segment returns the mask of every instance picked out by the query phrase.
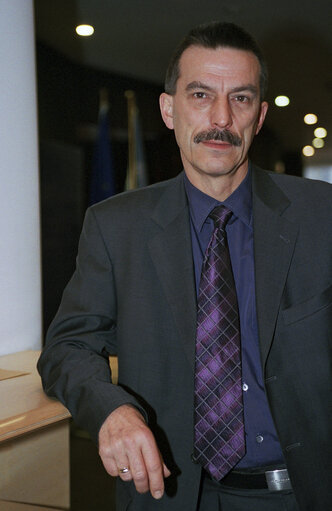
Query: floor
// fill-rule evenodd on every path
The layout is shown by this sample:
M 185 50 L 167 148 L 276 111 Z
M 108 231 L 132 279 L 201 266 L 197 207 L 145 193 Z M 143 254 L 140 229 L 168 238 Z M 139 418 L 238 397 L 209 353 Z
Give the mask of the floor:
M 83 432 L 79 430 L 73 425 L 71 429 L 71 511 L 115 511 L 115 480 L 108 475 L 104 469 L 95 445 Z

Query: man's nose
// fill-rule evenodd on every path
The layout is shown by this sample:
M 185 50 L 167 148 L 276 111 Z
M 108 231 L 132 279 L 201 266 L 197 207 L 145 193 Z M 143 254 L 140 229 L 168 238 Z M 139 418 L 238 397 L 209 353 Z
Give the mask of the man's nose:
M 229 128 L 232 124 L 232 114 L 230 105 L 227 97 L 223 97 L 221 98 L 217 98 L 214 102 L 211 109 L 211 123 L 214 128 L 218 128 L 222 129 Z

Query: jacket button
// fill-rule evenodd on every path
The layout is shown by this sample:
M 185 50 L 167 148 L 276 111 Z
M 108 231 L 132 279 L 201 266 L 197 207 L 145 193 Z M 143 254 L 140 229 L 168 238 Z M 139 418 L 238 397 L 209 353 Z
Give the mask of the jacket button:
M 199 463 L 197 459 L 195 458 L 194 453 L 191 453 L 191 461 L 196 464 L 197 464 Z

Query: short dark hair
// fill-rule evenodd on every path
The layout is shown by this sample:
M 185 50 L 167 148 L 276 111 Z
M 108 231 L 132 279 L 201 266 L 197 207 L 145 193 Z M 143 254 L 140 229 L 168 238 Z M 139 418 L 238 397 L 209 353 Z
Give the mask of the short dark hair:
M 186 49 L 192 46 L 198 46 L 210 49 L 216 49 L 219 47 L 227 47 L 252 52 L 257 58 L 260 65 L 260 93 L 261 99 L 264 99 L 266 93 L 268 76 L 267 66 L 262 52 L 254 38 L 242 28 L 232 23 L 213 22 L 200 25 L 191 30 L 180 43 L 175 50 L 172 56 L 166 73 L 165 84 L 165 92 L 171 95 L 176 94 L 176 86 L 180 73 L 179 64 L 181 56 Z

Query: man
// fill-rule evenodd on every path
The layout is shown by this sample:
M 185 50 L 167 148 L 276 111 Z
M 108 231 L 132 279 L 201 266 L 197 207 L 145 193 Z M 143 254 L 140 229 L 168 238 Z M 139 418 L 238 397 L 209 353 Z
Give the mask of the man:
M 100 455 L 108 474 L 118 477 L 117 510 L 166 510 L 189 511 L 282 510 L 320 511 L 328 509 L 332 500 L 331 333 L 331 236 L 330 221 L 331 187 L 326 184 L 265 172 L 249 164 L 247 151 L 266 118 L 266 69 L 260 50 L 250 36 L 234 24 L 213 23 L 193 29 L 176 50 L 167 73 L 165 91 L 160 98 L 161 114 L 168 128 L 174 129 L 185 171 L 175 179 L 104 201 L 88 210 L 81 237 L 76 271 L 65 291 L 60 309 L 49 331 L 47 343 L 38 365 L 47 394 L 56 396 L 67 405 L 77 423 L 85 427 L 98 442 Z M 208 377 L 217 375 L 212 414 L 218 425 L 212 434 L 211 409 L 201 412 L 200 384 L 205 370 L 201 349 L 209 353 L 216 345 L 218 350 Z M 216 320 L 202 332 L 202 311 L 214 298 L 216 273 L 206 266 L 215 257 L 209 268 L 220 268 L 229 293 L 210 313 Z M 119 386 L 111 385 L 107 354 L 117 353 L 119 364 Z M 231 336 L 232 346 L 229 358 L 234 369 L 225 372 L 223 358 Z M 206 340 L 215 326 L 220 330 L 219 340 Z M 205 454 L 222 440 L 213 461 Z M 233 316 L 229 321 L 229 310 L 224 311 L 225 299 Z M 231 392 L 227 383 L 233 377 Z M 225 342 L 226 330 L 232 333 Z M 212 445 L 205 447 L 206 436 Z M 204 278 L 208 284 L 202 292 Z

